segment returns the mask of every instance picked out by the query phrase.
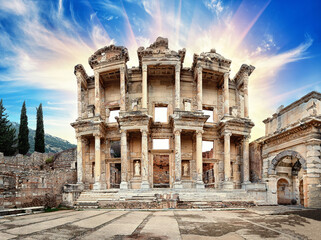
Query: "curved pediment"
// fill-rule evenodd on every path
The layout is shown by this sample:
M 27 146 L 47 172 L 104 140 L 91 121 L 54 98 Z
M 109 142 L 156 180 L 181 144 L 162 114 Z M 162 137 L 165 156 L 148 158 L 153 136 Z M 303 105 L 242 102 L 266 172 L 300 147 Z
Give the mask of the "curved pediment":
M 128 52 L 127 48 L 126 48 L 122 46 L 109 45 L 111 46 L 106 46 L 98 50 L 89 58 L 88 62 L 92 69 L 93 68 L 100 64 L 106 64 L 117 61 L 121 61 L 122 60 L 126 62 L 129 60 Z
M 168 46 L 168 38 L 158 37 L 155 42 L 145 49 L 144 47 L 139 47 L 137 51 L 138 56 L 139 60 L 139 64 L 141 67 L 142 63 L 142 58 L 151 58 L 160 59 L 161 61 L 162 58 L 179 60 L 182 64 L 183 63 L 185 56 L 186 49 L 182 49 L 177 52 L 169 49 Z
M 192 68 L 195 68 L 198 63 L 203 63 L 207 65 L 217 65 L 220 67 L 224 67 L 229 68 L 231 64 L 231 60 L 228 59 L 217 53 L 215 49 L 211 49 L 210 52 L 204 52 L 198 55 L 199 54 L 194 54 L 194 56 Z

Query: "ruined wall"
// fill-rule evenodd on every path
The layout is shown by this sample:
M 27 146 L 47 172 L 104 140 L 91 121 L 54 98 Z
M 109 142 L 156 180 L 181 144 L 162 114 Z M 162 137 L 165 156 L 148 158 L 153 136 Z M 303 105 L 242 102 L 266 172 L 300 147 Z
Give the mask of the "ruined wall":
M 68 183 L 76 183 L 75 156 L 76 156 L 75 149 L 71 149 L 54 155 L 43 154 L 35 152 L 30 156 L 24 156 L 19 154 L 13 157 L 4 157 L 2 153 L 0 153 L 0 207 L 8 208 L 17 207 L 39 206 L 43 205 L 52 207 L 57 206 L 62 202 L 62 190 L 64 185 Z
M 251 142 L 249 146 L 249 150 L 250 168 L 250 181 L 253 182 L 258 182 L 262 180 L 262 171 L 263 165 L 262 152 L 261 145 L 256 142 Z

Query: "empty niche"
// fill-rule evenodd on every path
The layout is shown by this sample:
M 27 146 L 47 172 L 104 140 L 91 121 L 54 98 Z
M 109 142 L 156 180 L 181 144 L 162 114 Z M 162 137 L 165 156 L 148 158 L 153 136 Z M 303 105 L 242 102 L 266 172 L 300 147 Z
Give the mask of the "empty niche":
M 120 141 L 111 141 L 110 146 L 110 157 L 113 158 L 120 158 L 121 156 L 121 148 Z
M 153 149 L 161 150 L 168 149 L 169 149 L 169 139 L 153 139 Z

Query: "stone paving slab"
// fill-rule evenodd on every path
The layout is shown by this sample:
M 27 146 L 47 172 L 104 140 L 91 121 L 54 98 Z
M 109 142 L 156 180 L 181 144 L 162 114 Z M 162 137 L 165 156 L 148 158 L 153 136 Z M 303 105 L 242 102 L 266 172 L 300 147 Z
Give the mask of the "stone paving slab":
M 50 213 L 42 213 L 37 216 L 31 215 L 29 220 L 26 216 L 14 217 L 10 218 L 10 223 L 0 223 L 0 239 L 43 239 L 49 240 L 66 239 L 146 239 L 182 239 L 186 240 L 195 239 L 199 240 L 218 239 L 222 240 L 226 239 L 230 240 L 247 239 L 306 239 L 319 240 L 321 235 L 321 219 L 315 217 L 321 213 L 321 210 L 315 210 L 310 216 L 308 211 L 304 211 L 305 215 L 303 216 L 296 213 L 290 213 L 275 215 L 261 214 L 268 209 L 261 208 L 260 215 L 250 210 L 236 211 L 188 211 L 184 210 L 152 211 L 97 210 L 75 211 L 69 211 Z M 278 212 L 280 209 L 274 209 L 269 207 L 269 211 Z M 19 225 L 25 221 L 26 225 Z M 36 223 L 32 221 L 40 221 Z

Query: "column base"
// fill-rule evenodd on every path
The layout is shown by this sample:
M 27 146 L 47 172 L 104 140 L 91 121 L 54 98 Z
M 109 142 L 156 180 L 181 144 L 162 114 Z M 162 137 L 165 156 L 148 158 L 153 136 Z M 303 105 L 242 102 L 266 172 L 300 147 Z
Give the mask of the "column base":
M 121 191 L 123 188 L 124 190 L 128 189 L 128 183 L 126 182 L 122 182 L 120 183 L 120 187 Z
M 95 182 L 93 186 L 93 190 L 105 190 L 106 188 L 106 184 L 99 182 Z
M 224 190 L 233 190 L 234 189 L 234 185 L 233 182 L 229 181 L 225 181 L 225 183 L 224 181 L 222 186 Z
M 247 182 L 243 182 L 242 185 L 242 189 L 245 189 L 246 190 L 248 185 L 252 184 L 251 183 L 250 181 L 245 181 Z
M 85 187 L 84 183 L 82 182 L 77 182 L 76 185 L 77 185 L 77 189 L 80 191 L 83 191 Z
M 203 181 L 197 181 L 196 184 L 196 189 L 205 189 L 205 186 Z
M 178 182 L 174 182 L 173 187 L 175 189 L 183 189 L 183 187 L 182 183 L 177 181 Z
M 141 185 L 141 189 L 150 189 L 150 185 L 148 181 L 142 181 Z

